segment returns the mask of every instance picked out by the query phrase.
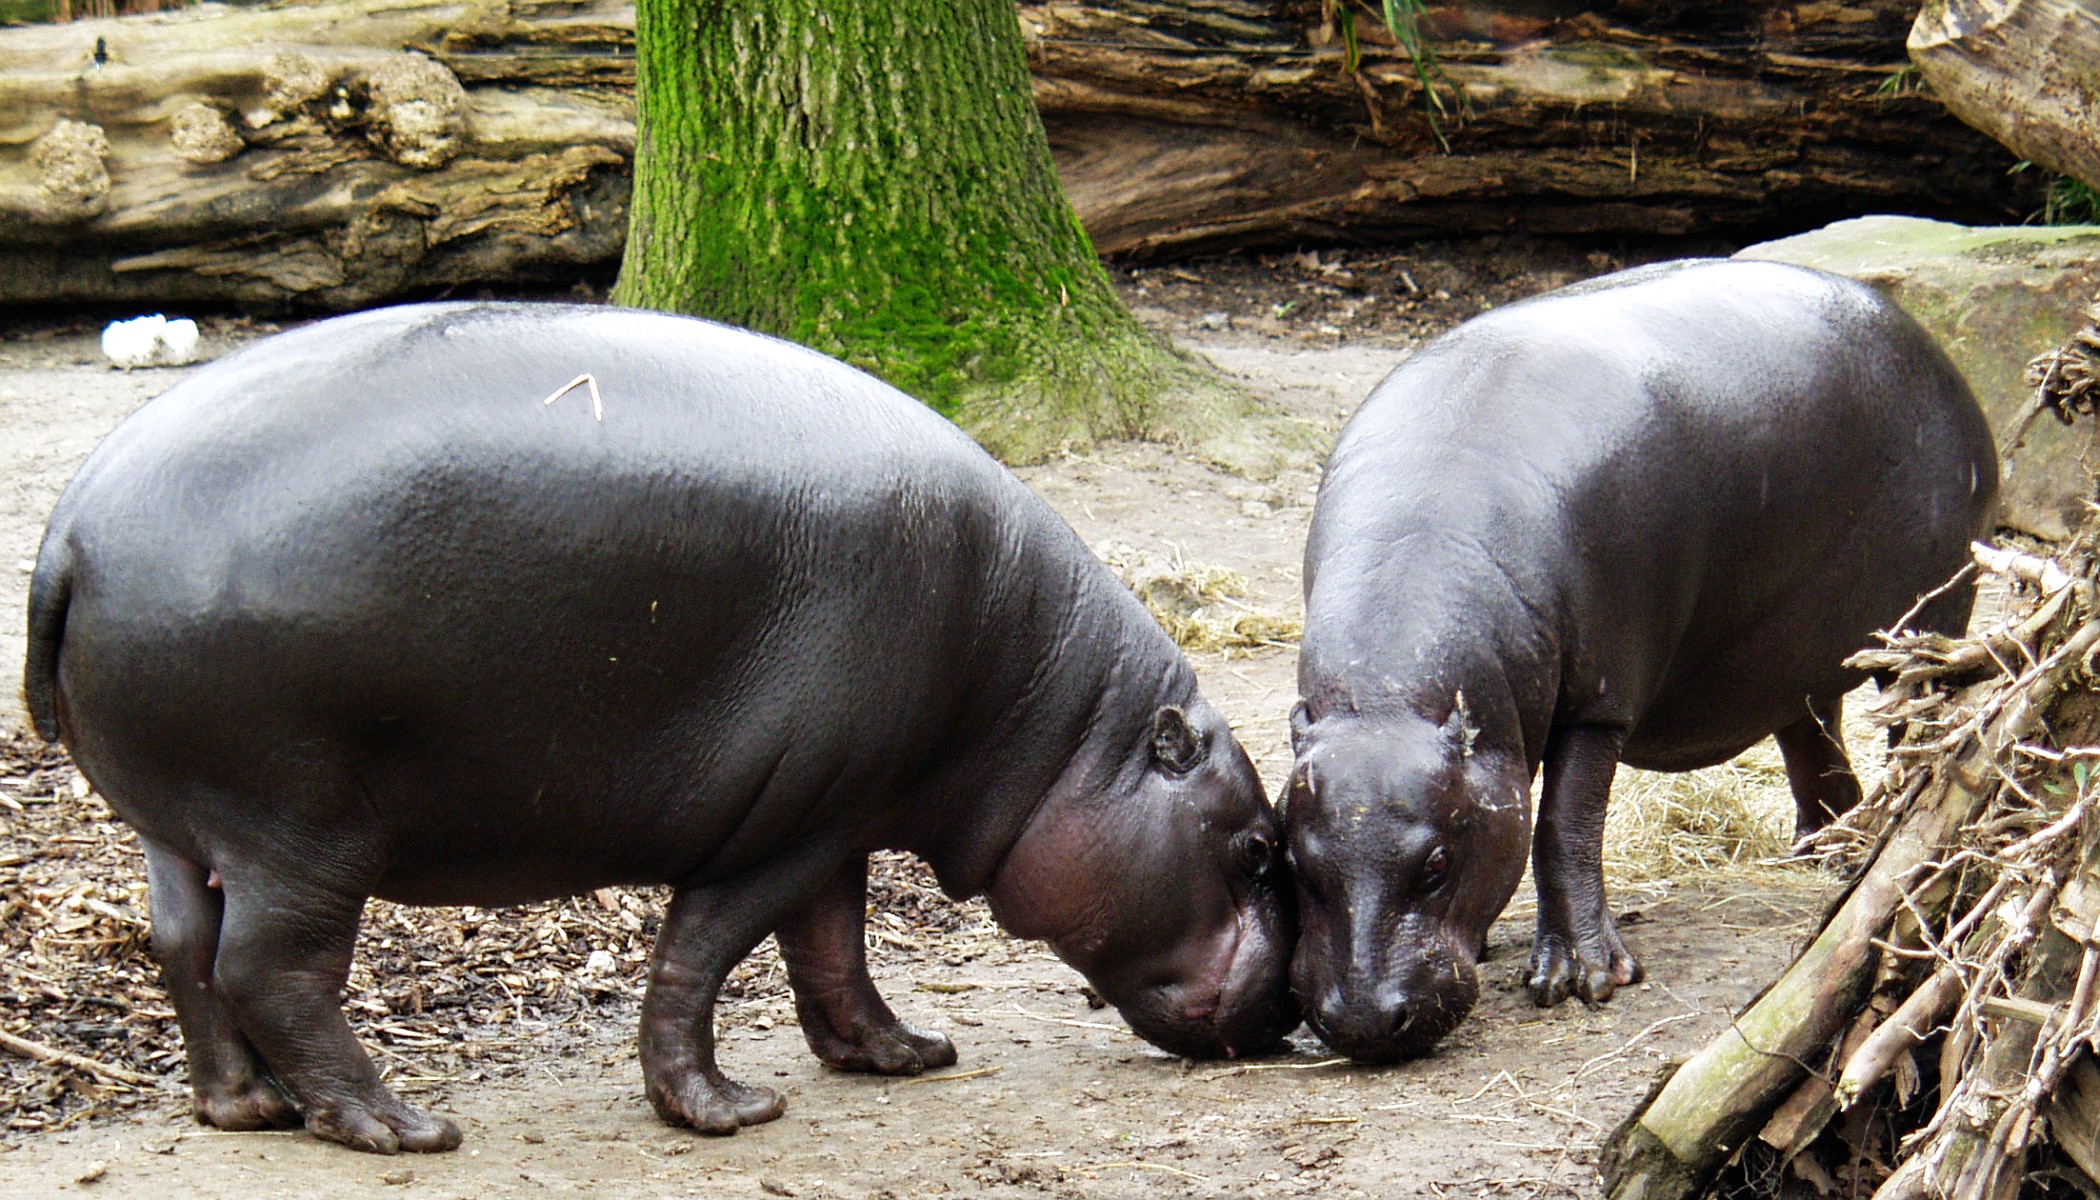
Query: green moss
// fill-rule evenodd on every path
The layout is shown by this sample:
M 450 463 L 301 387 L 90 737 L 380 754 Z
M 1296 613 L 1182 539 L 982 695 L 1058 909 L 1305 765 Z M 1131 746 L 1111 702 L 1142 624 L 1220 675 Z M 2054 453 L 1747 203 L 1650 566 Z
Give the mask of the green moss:
M 1760 245 L 1744 255 L 1798 262 L 1842 274 L 1859 276 L 1962 256 L 1981 261 L 2017 261 L 2052 248 L 2075 253 L 2083 242 L 2100 237 L 2100 226 L 2021 226 L 1973 227 L 1916 218 L 1876 216 L 1838 222 L 1821 230 Z
M 693 0 L 642 0 L 637 10 L 640 84 L 634 223 L 616 297 L 623 303 L 703 315 L 781 335 L 853 362 L 958 419 L 994 412 L 1017 424 L 1010 433 L 977 421 L 988 444 L 1043 449 L 1105 436 L 1157 435 L 1170 426 L 1159 405 L 1199 372 L 1139 328 L 1124 309 L 1063 195 L 1034 104 L 1014 10 L 1003 0 L 905 0 L 887 5 L 823 5 L 814 0 L 708 3 Z
M 49 21 L 58 17 L 60 6 L 57 0 L 0 0 L 0 23 L 17 24 Z

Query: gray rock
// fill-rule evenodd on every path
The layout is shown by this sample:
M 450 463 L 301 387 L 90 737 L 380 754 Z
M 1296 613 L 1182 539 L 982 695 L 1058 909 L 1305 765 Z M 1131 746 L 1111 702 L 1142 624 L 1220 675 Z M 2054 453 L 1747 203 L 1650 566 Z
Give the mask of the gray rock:
M 2023 378 L 2029 360 L 2060 345 L 2078 326 L 2084 306 L 2100 294 L 2100 226 L 1971 227 L 1907 217 L 1879 216 L 1842 221 L 1812 232 L 1745 248 L 1736 257 L 1786 262 L 1824 269 L 1865 282 L 1883 291 L 1934 334 L 1969 381 L 2002 443 L 2027 414 L 2034 395 Z M 2022 448 L 2013 456 L 2002 487 L 2002 524 L 2053 540 L 2067 536 L 2092 488 L 2085 461 L 2095 449 L 2092 426 L 2065 427 L 2045 415 L 2030 426 Z

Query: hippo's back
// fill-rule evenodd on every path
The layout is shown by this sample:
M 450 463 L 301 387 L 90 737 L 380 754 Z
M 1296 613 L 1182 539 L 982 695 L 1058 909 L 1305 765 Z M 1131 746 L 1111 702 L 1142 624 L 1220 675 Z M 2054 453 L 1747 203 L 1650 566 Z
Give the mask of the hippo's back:
M 242 505 L 371 489 L 376 476 L 473 464 L 494 474 L 507 462 L 514 470 L 688 476 L 701 468 L 724 485 L 783 493 L 802 491 L 813 476 L 878 481 L 933 473 L 983 486 L 1001 479 L 995 465 L 952 426 L 901 394 L 812 351 L 748 331 L 665 314 L 580 305 L 458 303 L 389 308 L 327 321 L 266 340 L 199 370 L 132 416 L 90 456 L 59 508 L 61 518 L 77 503 L 110 504 L 116 494 L 197 514 L 238 515 Z M 593 385 L 603 409 L 594 414 Z
M 1349 424 L 1330 464 L 1308 554 L 1309 630 L 1377 594 L 1358 581 L 1388 570 L 1432 578 L 1387 589 L 1436 593 L 1435 570 L 1376 560 L 1381 545 L 1454 546 L 1453 559 L 1492 563 L 1490 591 L 1523 597 L 1522 621 L 1542 632 L 1503 640 L 1550 646 L 1560 674 L 1555 721 L 1632 724 L 1627 761 L 1666 766 L 1716 758 L 1800 716 L 1803 698 L 1852 685 L 1840 661 L 1963 565 L 1969 540 L 1988 531 L 1997 487 L 1990 430 L 1960 375 L 1920 326 L 1870 289 L 1833 275 L 1779 264 L 1698 260 L 1627 271 L 1516 304 L 1464 324 L 1395 370 Z M 1955 596 L 1925 619 L 1958 624 L 1968 601 Z
M 32 610 L 31 700 L 127 818 L 179 846 L 179 824 L 224 829 L 261 820 L 254 811 L 205 817 L 195 810 L 310 779 L 363 793 L 288 799 L 286 820 L 315 822 L 355 800 L 412 823 L 418 835 L 395 846 L 395 890 L 416 897 L 417 859 L 441 860 L 455 895 L 474 894 L 474 861 L 502 875 L 504 895 L 555 894 L 612 879 L 662 879 L 711 854 L 774 845 L 822 807 L 893 793 L 973 719 L 972 703 L 1018 687 L 1004 676 L 1034 670 L 1031 619 L 1052 620 L 1085 556 L 1071 532 L 951 424 L 872 378 L 789 343 L 686 318 L 583 306 L 443 304 L 392 309 L 316 324 L 204 367 L 124 423 L 89 459 L 57 507 L 40 559 Z M 557 873 L 588 862 L 589 878 Z

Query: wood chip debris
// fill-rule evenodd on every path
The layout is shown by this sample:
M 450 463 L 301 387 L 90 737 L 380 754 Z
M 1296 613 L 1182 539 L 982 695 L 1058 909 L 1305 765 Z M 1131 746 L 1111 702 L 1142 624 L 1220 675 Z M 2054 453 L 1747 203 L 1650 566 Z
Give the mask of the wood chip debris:
M 175 1021 L 150 952 L 144 861 L 134 833 L 85 787 L 63 750 L 0 731 L 0 790 L 14 802 L 0 807 L 0 859 L 9 876 L 0 893 L 0 1140 L 11 1141 L 142 1106 L 187 1111 L 186 1066 Z M 374 900 L 367 908 L 344 1006 L 353 1028 L 400 1092 L 413 1096 L 457 1079 L 519 1077 L 568 1046 L 585 1044 L 597 1020 L 633 1025 L 666 892 L 610 887 L 585 896 L 509 909 L 411 908 Z M 959 905 L 942 894 L 929 868 L 904 855 L 878 854 L 871 859 L 868 927 L 874 943 L 913 945 L 912 958 L 938 977 L 966 964 L 1000 965 L 1033 952 L 997 929 L 982 902 Z M 778 954 L 768 943 L 738 966 L 723 989 L 717 1027 L 728 1032 L 793 1021 L 791 1000 Z

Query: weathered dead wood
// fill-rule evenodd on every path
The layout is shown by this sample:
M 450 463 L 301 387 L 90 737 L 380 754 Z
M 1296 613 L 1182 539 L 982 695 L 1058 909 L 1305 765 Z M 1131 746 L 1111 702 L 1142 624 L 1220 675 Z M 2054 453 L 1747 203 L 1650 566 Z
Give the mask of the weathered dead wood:
M 1927 83 L 1955 115 L 2010 147 L 2018 156 L 2100 188 L 2100 92 L 2095 86 L 2095 64 L 2100 62 L 2100 12 L 2081 0 L 1942 0 L 1923 6 L 1909 38 L 1910 51 Z
M 154 1077 L 57 1048 L 0 1029 L 0 1049 L 36 1061 L 52 1064 L 113 1082 L 142 1087 L 157 1086 L 161 1081 Z
M 1045 119 L 1074 205 L 1103 252 L 1140 254 L 1264 244 L 1514 231 L 1648 235 L 1806 227 L 1833 217 L 1882 208 L 1985 221 L 2019 217 L 2034 206 L 2002 149 L 1899 82 L 1912 0 L 1748 6 L 1525 4 L 1469 0 L 1434 13 L 1444 117 L 1431 121 L 1416 68 L 1360 10 L 1353 53 L 1334 12 L 1315 0 L 1050 0 L 1019 5 Z M 266 9 L 201 6 L 176 13 L 0 30 L 0 302 L 229 300 L 259 306 L 342 307 L 450 287 L 573 278 L 582 268 L 611 269 L 624 239 L 632 122 L 633 12 L 618 0 L 328 0 Z
M 1965 127 L 1906 81 L 1902 38 L 1916 11 L 1914 0 L 1882 0 L 1846 5 L 1501 4 L 1486 0 L 1437 6 L 1427 26 L 1442 67 L 1445 118 L 1428 117 L 1416 68 L 1359 7 L 1356 64 L 1319 1 L 1045 2 L 1020 5 L 1037 79 L 1037 96 L 1069 193 L 1100 248 L 1138 254 L 1284 240 L 1329 241 L 1504 232 L 1665 235 L 1803 227 L 1867 211 L 1940 212 L 1956 220 L 2015 221 L 2034 208 L 2003 149 Z
M 1944 855 L 1990 793 L 1986 751 L 1979 742 L 1936 781 L 1938 794 L 1914 804 L 1817 938 L 1770 988 L 1734 1021 L 1732 1028 L 1683 1065 L 1639 1113 L 1611 1137 L 1602 1169 L 1614 1200 L 1657 1200 L 1701 1194 L 1717 1169 L 1769 1120 L 1773 1109 L 1810 1072 L 1864 1003 L 1879 956 L 1876 943 L 1885 934 L 1920 872 Z
M 2100 1069 L 2090 1057 L 2077 1061 L 2069 1068 L 2051 1111 L 2054 1139 L 2076 1166 L 2090 1178 L 2100 1179 Z
M 491 4 L 340 0 L 270 9 L 197 8 L 173 14 L 0 30 L 0 302 L 201 299 L 338 308 L 460 284 L 556 279 L 615 261 L 624 239 L 632 140 L 632 11 L 596 0 L 520 0 Z

